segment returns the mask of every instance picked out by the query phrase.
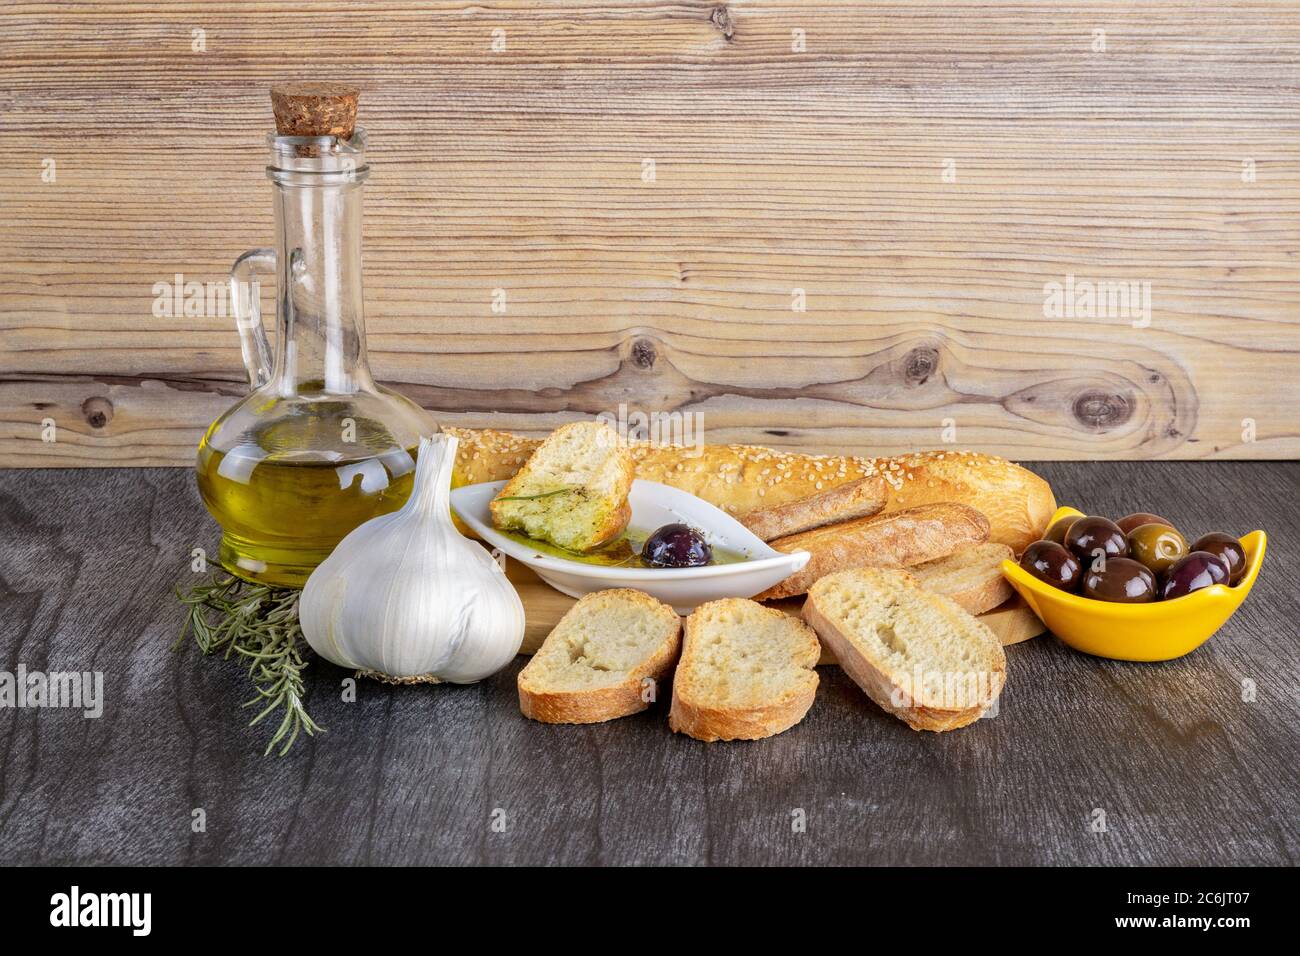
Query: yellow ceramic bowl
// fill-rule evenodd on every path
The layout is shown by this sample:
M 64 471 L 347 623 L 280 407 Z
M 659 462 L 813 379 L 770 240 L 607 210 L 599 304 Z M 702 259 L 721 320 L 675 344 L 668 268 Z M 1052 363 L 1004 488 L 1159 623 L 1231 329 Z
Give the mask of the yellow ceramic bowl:
M 1070 646 L 1082 652 L 1111 659 L 1137 661 L 1162 661 L 1178 658 L 1197 648 L 1216 632 L 1236 610 L 1255 584 L 1266 549 L 1266 534 L 1259 529 L 1240 539 L 1246 553 L 1247 569 L 1237 586 L 1213 585 L 1177 599 L 1140 604 L 1109 603 L 1068 593 L 1039 580 L 1010 559 L 1002 562 L 1004 576 L 1050 630 Z M 1051 523 L 1070 515 L 1083 516 L 1078 510 L 1062 506 L 1053 515 Z

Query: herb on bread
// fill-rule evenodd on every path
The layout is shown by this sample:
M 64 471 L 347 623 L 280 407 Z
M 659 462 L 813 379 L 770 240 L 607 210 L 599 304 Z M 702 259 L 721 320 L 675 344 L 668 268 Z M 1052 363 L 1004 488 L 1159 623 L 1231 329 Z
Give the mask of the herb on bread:
M 552 491 L 530 495 L 500 495 L 496 497 L 495 501 L 529 501 L 545 499 L 568 493 L 581 493 L 583 489 L 577 488 L 564 488 Z
M 530 537 L 575 552 L 588 553 L 617 538 L 626 528 L 632 514 L 627 500 L 634 476 L 630 454 L 612 428 L 599 422 L 573 422 L 555 430 L 537 449 L 490 504 L 493 525 L 501 531 L 520 531 Z

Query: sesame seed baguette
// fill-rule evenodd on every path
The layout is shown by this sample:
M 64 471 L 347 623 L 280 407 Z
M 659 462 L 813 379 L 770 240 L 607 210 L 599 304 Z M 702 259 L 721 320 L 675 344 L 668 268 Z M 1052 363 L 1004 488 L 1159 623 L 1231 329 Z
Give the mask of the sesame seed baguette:
M 689 492 L 736 516 L 787 505 L 853 482 L 871 479 L 867 492 L 882 475 L 871 460 L 840 456 L 814 456 L 779 452 L 758 446 L 736 445 L 706 445 L 701 448 L 633 442 L 628 446 L 637 478 L 659 482 Z M 511 478 L 541 442 L 494 430 L 475 431 L 447 427 L 460 441 L 452 487 Z
M 868 488 L 885 488 L 873 463 L 848 457 L 813 456 L 783 453 L 757 446 L 735 445 L 707 445 L 700 449 L 635 443 L 630 446 L 636 477 L 666 484 L 691 493 L 740 518 L 767 509 L 779 508 L 823 494 L 843 485 L 868 479 Z
M 976 509 L 989 521 L 988 541 L 1009 546 L 1017 556 L 1032 542 L 1041 538 L 1056 507 L 1055 497 L 1047 481 L 1027 469 L 1002 458 L 971 452 L 932 451 L 875 460 L 891 487 L 890 500 L 884 510 L 886 514 L 940 502 L 954 502 Z
M 990 524 L 981 513 L 969 507 L 948 501 L 836 524 L 772 541 L 773 549 L 784 552 L 808 551 L 811 556 L 806 567 L 753 598 L 759 601 L 784 598 L 807 592 L 816 581 L 835 572 L 855 568 L 907 568 L 943 557 L 987 539 Z
M 740 518 L 755 512 L 776 509 L 867 478 L 879 477 L 887 484 L 888 500 L 881 512 L 886 514 L 936 502 L 955 502 L 977 509 L 989 519 L 989 541 L 1008 545 L 1017 554 L 1041 535 L 1056 505 L 1050 486 L 1041 477 L 1004 459 L 970 452 L 936 451 L 892 457 L 812 456 L 743 445 L 704 445 L 703 449 L 633 442 L 630 447 L 637 478 L 664 483 L 694 494 Z M 541 442 L 501 431 L 446 428 L 460 439 L 452 487 L 511 478 Z

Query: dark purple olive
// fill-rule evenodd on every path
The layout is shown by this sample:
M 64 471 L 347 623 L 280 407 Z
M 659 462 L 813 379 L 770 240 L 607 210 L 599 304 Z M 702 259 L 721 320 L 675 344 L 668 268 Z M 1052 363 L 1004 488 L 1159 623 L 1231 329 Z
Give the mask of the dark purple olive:
M 671 523 L 657 529 L 645 540 L 641 553 L 642 562 L 650 567 L 663 568 L 684 568 L 705 566 L 712 562 L 712 549 L 700 532 L 683 523 Z
M 1052 523 L 1044 533 L 1042 539 L 1063 545 L 1065 536 L 1070 526 L 1082 516 L 1077 515 L 1068 515 Z
M 1246 553 L 1239 540 L 1228 534 L 1220 532 L 1213 532 L 1204 535 L 1197 539 L 1192 546 L 1191 551 L 1204 551 L 1215 555 L 1222 559 L 1229 569 L 1229 584 L 1236 585 L 1244 574 L 1246 569 Z
M 1070 527 L 1065 536 L 1064 546 L 1086 565 L 1090 565 L 1098 550 L 1102 551 L 1106 559 L 1128 556 L 1129 547 L 1127 538 L 1115 523 L 1106 518 L 1098 516 L 1079 517 Z
M 1128 535 L 1136 528 L 1145 524 L 1158 524 L 1173 528 L 1173 523 L 1162 517 L 1151 513 L 1137 512 L 1125 516 L 1119 519 L 1116 524 L 1122 532 Z
M 1178 598 L 1215 584 L 1226 583 L 1229 578 L 1229 570 L 1225 561 L 1217 555 L 1203 551 L 1193 551 L 1172 566 L 1162 579 L 1160 587 L 1160 600 L 1169 600 Z
M 1060 544 L 1045 540 L 1040 540 L 1032 543 L 1026 548 L 1020 559 L 1020 566 L 1038 579 L 1062 590 L 1074 591 L 1080 576 L 1080 565 L 1076 558 Z
M 1120 603 L 1146 603 L 1156 599 L 1156 578 L 1148 568 L 1140 562 L 1133 559 L 1118 557 L 1106 559 L 1103 567 L 1097 567 L 1103 562 L 1098 562 L 1084 573 L 1081 593 L 1086 597 L 1098 600 Z

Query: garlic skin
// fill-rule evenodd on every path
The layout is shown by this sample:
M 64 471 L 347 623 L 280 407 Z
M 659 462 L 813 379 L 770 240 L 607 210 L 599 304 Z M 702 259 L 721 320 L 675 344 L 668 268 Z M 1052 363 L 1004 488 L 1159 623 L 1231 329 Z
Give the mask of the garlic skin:
M 374 518 L 353 530 L 309 577 L 299 602 L 299 619 L 305 639 L 319 655 L 336 664 L 389 677 L 464 684 L 476 682 L 503 668 L 518 652 L 524 636 L 525 616 L 521 599 L 499 565 L 481 545 L 462 536 L 451 521 L 449 496 L 458 439 L 441 434 L 421 439 L 412 494 L 401 510 Z

